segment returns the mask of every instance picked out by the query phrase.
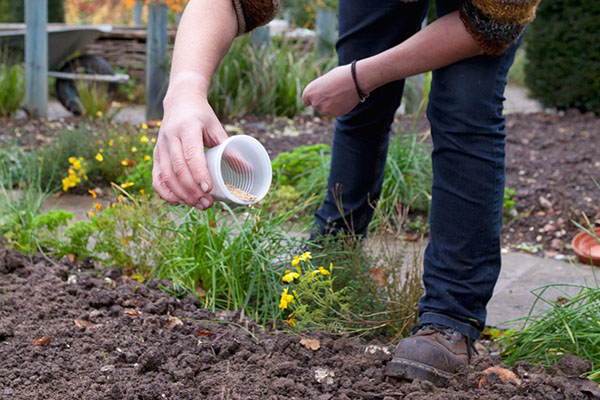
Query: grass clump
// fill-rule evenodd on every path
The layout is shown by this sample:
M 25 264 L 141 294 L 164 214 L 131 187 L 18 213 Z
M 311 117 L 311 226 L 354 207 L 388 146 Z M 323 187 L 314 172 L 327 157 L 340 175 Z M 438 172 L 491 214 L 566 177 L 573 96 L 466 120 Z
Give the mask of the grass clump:
M 23 66 L 19 64 L 11 65 L 5 62 L 0 62 L 0 117 L 12 117 L 22 104 L 25 96 L 25 83 Z
M 314 54 L 303 51 L 297 46 L 285 40 L 274 40 L 271 45 L 258 48 L 251 46 L 248 37 L 236 39 L 215 75 L 209 93 L 209 101 L 220 121 L 251 114 L 284 116 L 291 117 L 299 114 L 304 108 L 301 95 L 305 86 L 314 79 L 336 66 L 335 60 L 318 60 Z

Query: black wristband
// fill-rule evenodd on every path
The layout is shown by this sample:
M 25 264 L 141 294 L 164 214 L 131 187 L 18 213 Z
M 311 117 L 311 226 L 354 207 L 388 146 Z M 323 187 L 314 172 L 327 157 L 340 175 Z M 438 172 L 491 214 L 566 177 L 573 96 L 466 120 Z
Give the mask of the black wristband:
M 369 96 L 369 94 L 364 94 L 359 87 L 356 75 L 356 66 L 357 60 L 354 60 L 351 64 L 351 72 L 352 76 L 358 96 L 360 100 L 360 102 L 364 102 Z

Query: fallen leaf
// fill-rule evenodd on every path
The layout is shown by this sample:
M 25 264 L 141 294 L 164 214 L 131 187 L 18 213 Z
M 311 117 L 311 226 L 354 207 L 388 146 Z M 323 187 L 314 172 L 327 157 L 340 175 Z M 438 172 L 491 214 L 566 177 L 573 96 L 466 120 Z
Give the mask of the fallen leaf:
M 70 262 L 74 262 L 75 260 L 75 255 L 71 253 L 69 253 L 67 254 L 67 258 L 68 258 Z
M 492 373 L 496 373 L 503 382 L 511 381 L 515 382 L 517 386 L 521 384 L 521 380 L 511 371 L 507 369 L 498 366 L 490 367 L 483 371 L 484 375 L 479 381 L 478 386 L 480 390 L 487 381 L 487 377 Z
M 310 350 L 316 351 L 316 350 L 320 349 L 320 341 L 317 339 L 303 338 L 300 340 L 300 344 L 304 346 L 306 348 Z
M 197 335 L 200 336 L 212 336 L 213 334 L 212 332 L 206 331 L 197 331 Z
M 400 237 L 400 238 L 408 242 L 415 242 L 419 239 L 419 235 L 417 234 L 409 234 L 405 235 Z
M 168 316 L 169 319 L 167 324 L 166 327 L 167 330 L 171 330 L 172 328 L 176 326 L 183 325 L 183 323 L 179 318 L 172 316 L 169 313 Z
M 383 269 L 382 267 L 378 267 L 370 270 L 370 275 L 371 279 L 375 282 L 376 285 L 381 287 L 386 286 L 386 280 L 384 276 L 383 275 Z
M 126 315 L 133 316 L 137 316 L 141 313 L 139 311 L 132 308 L 124 308 L 124 312 Z
M 94 328 L 96 325 L 93 323 L 92 322 L 80 319 L 75 319 L 74 322 L 77 327 L 81 329 L 90 328 Z
M 41 347 L 50 343 L 51 339 L 49 336 L 45 336 L 43 337 L 38 337 L 34 339 L 34 345 L 39 346 Z

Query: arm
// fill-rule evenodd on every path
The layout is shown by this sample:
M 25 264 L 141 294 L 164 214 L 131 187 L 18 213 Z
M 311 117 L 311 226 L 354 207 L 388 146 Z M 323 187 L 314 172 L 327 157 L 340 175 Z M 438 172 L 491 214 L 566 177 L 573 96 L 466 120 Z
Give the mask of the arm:
M 165 113 L 154 152 L 153 187 L 164 200 L 176 203 L 183 203 L 203 209 L 210 207 L 214 201 L 209 193 L 213 187 L 204 156 L 204 146 L 213 147 L 226 139 L 227 135 L 207 100 L 208 90 L 212 76 L 229 48 L 238 31 L 238 22 L 232 1 L 191 0 L 186 8 L 181 20 L 176 39 L 168 91 L 163 102 Z
M 356 65 L 357 81 L 362 91 L 368 93 L 387 83 L 421 73 L 437 69 L 453 63 L 482 53 L 481 48 L 473 37 L 469 34 L 460 18 L 458 10 L 437 20 L 402 43 L 388 50 L 371 57 L 358 61 Z M 311 105 L 323 112 L 335 116 L 344 115 L 356 106 L 359 100 L 351 74 L 349 64 L 334 69 L 311 83 L 307 86 L 303 94 L 304 105 Z

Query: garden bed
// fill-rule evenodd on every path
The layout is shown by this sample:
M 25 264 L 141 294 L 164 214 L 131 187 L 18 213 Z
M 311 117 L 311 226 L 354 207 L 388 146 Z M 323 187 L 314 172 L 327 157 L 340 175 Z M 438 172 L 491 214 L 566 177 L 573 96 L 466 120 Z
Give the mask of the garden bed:
M 180 300 L 157 289 L 169 283 L 153 281 L 146 285 L 124 277 L 118 269 L 99 270 L 86 261 L 74 265 L 67 258 L 54 265 L 38 255 L 31 260 L 11 249 L 0 248 L 0 369 L 0 394 L 3 399 L 74 398 L 103 399 L 325 399 L 430 399 L 434 398 L 455 399 L 471 398 L 490 399 L 586 399 L 600 396 L 597 385 L 574 376 L 584 372 L 589 363 L 574 357 L 565 357 L 547 374 L 543 368 L 519 363 L 512 369 L 522 381 L 520 385 L 502 381 L 494 374 L 484 383 L 480 383 L 484 368 L 500 364 L 498 356 L 480 356 L 474 360 L 474 367 L 464 371 L 446 386 L 438 388 L 426 382 L 409 383 L 383 377 L 383 369 L 391 357 L 383 346 L 367 346 L 356 339 L 319 334 L 306 334 L 310 339 L 318 339 L 319 349 L 311 350 L 302 345 L 300 336 L 275 330 L 265 331 L 237 313 L 213 312 L 201 308 L 199 302 L 190 297 Z
M 516 190 L 512 198 L 515 202 L 516 213 L 504 224 L 502 235 L 504 247 L 513 250 L 519 249 L 548 257 L 562 258 L 574 255 L 570 249 L 570 240 L 579 230 L 570 220 L 582 221 L 584 212 L 594 224 L 600 225 L 600 191 L 595 187 L 591 178 L 600 178 L 600 118 L 575 111 L 559 114 L 511 114 L 507 116 L 507 187 Z M 333 137 L 333 123 L 331 119 L 303 116 L 294 119 L 251 116 L 229 122 L 225 127 L 231 134 L 242 133 L 257 137 L 264 144 L 272 158 L 285 151 L 289 151 L 301 145 L 324 143 L 330 145 Z M 21 145 L 31 149 L 46 145 L 56 132 L 83 121 L 80 117 L 64 120 L 45 122 L 21 120 L 4 120 L 0 125 L 0 143 L 7 144 L 16 139 Z M 408 132 L 413 118 L 403 117 L 397 120 L 395 132 Z M 429 128 L 426 119 L 422 118 L 413 131 L 422 133 Z

